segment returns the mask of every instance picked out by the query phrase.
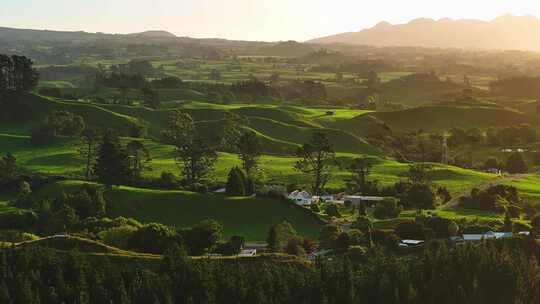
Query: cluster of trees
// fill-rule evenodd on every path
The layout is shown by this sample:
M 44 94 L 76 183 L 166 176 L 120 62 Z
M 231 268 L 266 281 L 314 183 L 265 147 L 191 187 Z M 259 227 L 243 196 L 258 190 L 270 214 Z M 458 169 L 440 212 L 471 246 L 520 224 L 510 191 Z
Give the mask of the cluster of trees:
M 223 127 L 220 132 L 211 136 L 205 136 L 197 130 L 195 122 L 189 113 L 176 110 L 169 115 L 167 127 L 162 133 L 162 141 L 175 147 L 175 160 L 182 173 L 184 185 L 191 189 L 200 189 L 211 175 L 218 157 L 216 150 L 220 149 L 237 152 L 240 156 L 244 172 L 234 171 L 229 180 L 237 185 L 231 188 L 231 192 L 249 194 L 253 192 L 251 180 L 258 163 L 261 153 L 261 146 L 255 133 L 242 130 L 242 122 L 240 116 L 230 115 L 224 118 Z
M 227 195 L 232 196 L 246 196 L 254 194 L 254 187 L 253 182 L 239 167 L 233 167 L 229 172 L 226 185 L 226 191 Z
M 454 147 L 477 145 L 502 146 L 511 146 L 519 144 L 528 144 L 536 141 L 537 137 L 536 131 L 530 124 L 523 124 L 519 126 L 513 126 L 501 128 L 491 128 L 484 130 L 477 128 L 464 129 L 462 128 L 454 128 L 450 130 L 449 144 Z
M 497 80 L 490 83 L 490 89 L 493 94 L 500 96 L 504 96 L 518 98 L 538 98 L 540 95 L 540 91 L 539 87 L 540 81 L 540 77 L 520 76 L 518 77 L 509 77 Z
M 516 188 L 512 186 L 502 185 L 496 185 L 483 189 L 473 188 L 471 191 L 469 196 L 460 197 L 460 206 L 464 208 L 482 210 L 502 213 L 504 212 L 508 212 L 514 216 L 511 217 L 517 217 L 520 213 L 520 208 L 517 206 L 521 205 L 521 199 Z
M 362 302 L 375 303 L 533 303 L 540 301 L 539 285 L 538 244 L 530 239 L 516 239 L 507 241 L 492 241 L 450 249 L 440 243 L 434 243 L 421 254 L 411 256 L 405 259 L 388 254 L 375 248 L 365 251 L 354 249 L 342 258 L 325 259 L 309 265 L 293 262 L 284 262 L 279 259 L 259 259 L 248 262 L 239 261 L 193 260 L 187 257 L 184 249 L 174 247 L 167 251 L 159 267 L 147 267 L 145 263 L 125 262 L 103 256 L 90 258 L 81 253 L 71 252 L 66 253 L 34 247 L 19 250 L 5 249 L 0 252 L 0 302 L 5 303 L 103 303 L 111 301 L 115 303 L 320 303 L 344 304 Z
M 309 104 L 319 104 L 326 101 L 327 97 L 327 93 L 325 85 L 322 83 L 310 80 L 304 81 L 295 81 L 282 85 L 276 87 L 275 89 L 279 92 L 279 96 L 284 100 L 298 100 L 304 103 Z
M 8 91 L 27 92 L 33 89 L 38 84 L 39 76 L 37 70 L 33 68 L 33 61 L 23 56 L 16 56 L 18 55 L 9 56 L 0 54 L 0 93 L 4 93 Z
M 8 153 L 0 158 L 0 185 L 6 184 L 13 180 L 16 176 L 17 172 L 16 158 L 11 154 Z
M 74 114 L 68 111 L 54 111 L 45 118 L 41 125 L 32 131 L 31 138 L 31 143 L 38 145 L 50 143 L 55 137 L 76 137 L 80 136 L 82 131 L 85 130 L 86 126 L 84 119 L 82 116 Z
M 300 236 L 294 228 L 289 222 L 285 221 L 281 223 L 271 226 L 268 233 L 266 250 L 269 252 L 280 252 L 302 257 L 306 257 L 316 249 L 316 243 L 309 238 Z

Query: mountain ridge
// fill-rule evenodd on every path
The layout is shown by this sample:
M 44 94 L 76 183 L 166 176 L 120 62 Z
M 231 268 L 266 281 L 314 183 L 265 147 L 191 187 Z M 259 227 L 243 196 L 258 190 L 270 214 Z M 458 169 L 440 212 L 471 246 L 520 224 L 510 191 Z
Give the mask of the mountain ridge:
M 419 18 L 403 24 L 393 24 L 383 21 L 372 27 L 355 32 L 348 32 L 309 40 L 307 43 L 326 44 L 337 44 L 366 45 L 384 47 L 425 47 L 448 48 L 514 50 L 540 51 L 540 19 L 532 15 L 518 16 L 506 14 L 489 21 L 470 19 L 456 19 L 444 18 L 437 20 L 426 18 Z

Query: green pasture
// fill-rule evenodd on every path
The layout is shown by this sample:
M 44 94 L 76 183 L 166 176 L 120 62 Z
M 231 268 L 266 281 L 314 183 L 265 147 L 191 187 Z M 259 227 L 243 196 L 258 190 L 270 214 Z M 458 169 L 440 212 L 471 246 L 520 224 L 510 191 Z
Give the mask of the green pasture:
M 108 214 L 113 217 L 117 216 L 132 217 L 144 223 L 151 222 L 158 222 L 179 227 L 189 227 L 205 219 L 215 219 L 224 226 L 224 236 L 243 235 L 248 241 L 264 241 L 271 225 L 280 223 L 285 220 L 290 222 L 299 233 L 316 239 L 322 224 L 310 211 L 286 202 L 260 198 L 238 198 L 209 194 L 200 194 L 183 191 L 170 191 L 142 189 L 122 186 L 106 191 L 108 202 Z M 69 191 L 81 186 L 85 182 L 73 181 L 64 181 L 46 186 L 37 195 L 44 197 L 53 197 L 62 191 Z

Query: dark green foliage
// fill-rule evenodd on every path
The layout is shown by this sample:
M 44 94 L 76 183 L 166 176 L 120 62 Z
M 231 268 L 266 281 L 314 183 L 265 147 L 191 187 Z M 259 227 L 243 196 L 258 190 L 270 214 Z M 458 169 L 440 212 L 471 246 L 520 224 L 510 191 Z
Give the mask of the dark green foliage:
M 522 154 L 523 153 L 516 152 L 512 154 L 511 154 L 507 160 L 505 167 L 505 168 L 508 172 L 513 174 L 520 173 L 526 173 L 528 170 L 528 166 Z
M 15 178 L 17 169 L 16 160 L 16 159 L 12 154 L 8 153 L 7 155 L 1 157 L 0 160 L 0 185 L 6 183 L 7 183 Z
M 350 189 L 351 189 L 352 193 L 359 193 L 366 194 L 367 179 L 371 171 L 372 165 L 367 158 L 356 158 L 347 168 L 352 175 L 350 179 L 347 184 Z
M 178 234 L 171 228 L 161 224 L 151 223 L 152 224 L 145 225 L 140 228 L 132 235 L 128 241 L 128 245 L 131 249 L 142 252 L 151 253 L 163 253 L 173 244 L 178 237 Z
M 282 222 L 282 223 L 274 225 L 270 227 L 269 232 L 267 239 L 267 250 L 271 252 L 277 252 L 282 251 L 284 247 L 290 240 L 299 237 L 296 231 L 291 224 L 286 221 Z
M 95 163 L 97 149 L 100 141 L 100 134 L 97 130 L 89 129 L 85 129 L 81 134 L 81 144 L 79 148 L 79 152 L 85 160 L 85 175 L 86 179 L 90 179 L 92 173 L 93 166 Z
M 209 259 L 191 260 L 181 246 L 173 246 L 167 250 L 162 261 L 156 265 L 132 261 L 126 258 L 109 258 L 105 256 L 93 256 L 72 252 L 63 252 L 35 247 L 17 250 L 5 249 L 0 251 L 0 299 L 11 298 L 17 303 L 101 303 L 111 301 L 115 303 L 293 303 L 305 304 L 330 303 L 340 304 L 347 303 L 536 303 L 540 300 L 539 283 L 535 279 L 540 273 L 537 258 L 540 248 L 536 241 L 524 238 L 502 241 L 488 241 L 473 245 L 465 245 L 450 249 L 442 243 L 429 243 L 422 254 L 412 255 L 405 259 L 377 250 L 366 250 L 361 247 L 351 247 L 345 259 L 338 256 L 317 261 L 312 265 L 269 258 L 230 262 Z M 396 245 L 395 235 L 376 231 L 376 242 L 383 242 L 390 248 Z M 291 240 L 291 250 L 301 254 L 303 247 Z M 345 233 L 339 237 L 346 244 Z
M 325 207 L 325 212 L 328 216 L 333 217 L 341 218 L 341 215 L 339 211 L 338 206 L 335 204 L 327 204 Z
M 226 187 L 226 191 L 227 195 L 232 196 L 244 196 L 247 194 L 246 189 L 246 177 L 242 171 L 238 167 L 234 167 L 229 171 Z
M 10 57 L 9 56 L 0 54 L 0 93 L 4 93 L 6 91 L 27 92 L 33 89 L 38 84 L 39 76 L 37 70 L 33 68 L 33 61 L 27 57 L 14 55 Z
M 402 210 L 402 209 L 397 200 L 398 199 L 392 198 L 386 198 L 382 201 L 378 202 L 376 206 L 375 207 L 374 214 L 375 218 L 379 219 L 383 219 L 394 218 L 398 217 Z
M 395 231 L 396 235 L 403 239 L 411 239 L 422 240 L 425 238 L 424 233 L 424 229 L 423 225 L 420 224 L 413 220 L 408 220 L 410 221 L 406 221 L 399 223 L 395 229 Z
M 253 170 L 257 168 L 258 162 L 261 155 L 261 145 L 257 135 L 253 132 L 244 132 L 240 137 L 237 144 L 237 149 L 239 156 L 242 161 L 242 166 L 247 173 L 249 177 Z
M 303 173 L 311 176 L 313 180 L 312 189 L 315 195 L 320 195 L 326 184 L 331 177 L 330 168 L 333 164 L 335 156 L 333 148 L 325 134 L 318 132 L 313 135 L 313 136 L 308 143 L 306 143 L 296 151 L 296 155 L 301 158 L 295 165 L 295 169 Z
M 322 228 L 322 229 L 320 233 L 320 247 L 323 248 L 328 249 L 335 248 L 336 242 L 336 241 L 342 232 L 340 227 L 335 225 L 327 225 Z
M 104 135 L 101 143 L 99 147 L 96 162 L 94 166 L 94 172 L 100 182 L 108 186 L 119 185 L 126 181 L 129 176 L 129 166 L 128 157 L 126 152 L 121 145 L 118 136 L 111 130 L 107 130 Z
M 233 255 L 237 255 L 243 248 L 245 243 L 245 239 L 243 237 L 239 236 L 232 236 L 229 240 L 228 242 L 220 244 L 217 246 L 216 251 L 217 253 L 228 256 Z
M 434 209 L 436 202 L 436 196 L 433 190 L 430 185 L 426 184 L 416 183 L 411 186 L 407 191 L 402 199 L 402 203 L 408 208 L 425 209 Z
M 483 190 L 480 190 L 475 188 L 471 190 L 470 196 L 465 197 L 461 197 L 459 202 L 460 206 L 465 208 L 482 210 L 498 212 L 502 213 L 512 206 L 519 205 L 521 202 L 518 191 L 515 187 L 503 185 L 495 185 Z
M 181 232 L 182 235 L 190 254 L 193 255 L 201 255 L 212 252 L 222 238 L 222 233 L 223 229 L 222 225 L 214 220 L 205 220 L 189 229 Z
M 497 158 L 491 157 L 492 158 L 488 158 L 485 163 L 484 166 L 485 169 L 499 169 L 500 167 L 499 160 L 498 162 Z

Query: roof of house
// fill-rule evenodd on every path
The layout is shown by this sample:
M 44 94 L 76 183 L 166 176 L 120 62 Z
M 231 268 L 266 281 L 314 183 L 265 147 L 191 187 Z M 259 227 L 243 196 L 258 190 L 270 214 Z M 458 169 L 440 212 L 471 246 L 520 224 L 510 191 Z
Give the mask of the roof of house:
M 302 198 L 306 199 L 310 199 L 312 198 L 311 194 L 310 194 L 306 191 L 295 190 L 289 194 L 289 197 Z
M 372 196 L 364 196 L 352 195 L 348 195 L 344 198 L 347 199 L 359 199 L 363 201 L 380 201 L 384 200 L 384 197 Z

